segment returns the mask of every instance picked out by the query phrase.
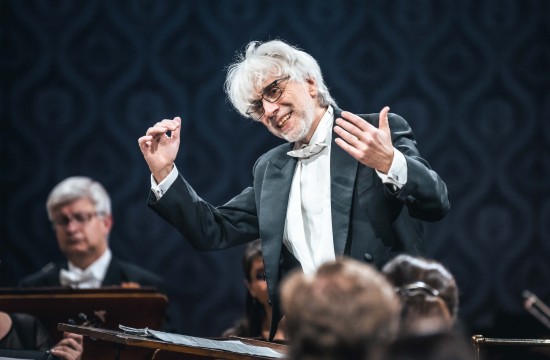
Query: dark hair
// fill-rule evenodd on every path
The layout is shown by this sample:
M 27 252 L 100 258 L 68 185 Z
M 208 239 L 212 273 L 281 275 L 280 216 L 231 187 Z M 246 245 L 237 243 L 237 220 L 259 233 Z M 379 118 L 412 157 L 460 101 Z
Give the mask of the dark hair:
M 225 337 L 232 336 L 259 338 L 262 336 L 262 320 L 265 315 L 265 311 L 262 304 L 250 295 L 249 290 L 246 291 L 245 308 L 245 317 L 237 321 L 234 326 L 224 331 L 225 332 L 221 335 Z M 247 244 L 241 260 L 243 273 L 245 280 L 250 283 L 253 280 L 250 274 L 254 260 L 262 258 L 261 245 L 261 240 L 257 239 Z
M 402 254 L 391 260 L 382 268 L 382 272 L 394 286 L 402 301 L 402 317 L 404 324 L 409 320 L 414 321 L 414 319 L 423 316 L 429 317 L 431 316 L 443 318 L 447 313 L 452 323 L 456 319 L 458 310 L 458 289 L 453 275 L 438 261 Z
M 250 276 L 250 272 L 254 260 L 262 257 L 261 246 L 261 240 L 257 239 L 247 244 L 241 260 L 242 268 L 245 279 L 250 282 L 252 280 Z

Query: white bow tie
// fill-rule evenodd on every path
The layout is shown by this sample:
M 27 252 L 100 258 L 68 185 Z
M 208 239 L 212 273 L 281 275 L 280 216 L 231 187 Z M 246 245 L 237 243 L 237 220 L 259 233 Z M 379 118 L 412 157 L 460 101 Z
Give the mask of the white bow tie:
M 60 282 L 62 286 L 68 286 L 72 288 L 89 288 L 98 287 L 98 280 L 91 271 L 72 271 L 64 269 L 61 269 L 60 274 Z
M 293 157 L 300 158 L 309 158 L 309 157 L 318 153 L 322 151 L 327 145 L 323 143 L 315 143 L 307 145 L 303 144 L 301 148 L 287 152 L 288 155 Z

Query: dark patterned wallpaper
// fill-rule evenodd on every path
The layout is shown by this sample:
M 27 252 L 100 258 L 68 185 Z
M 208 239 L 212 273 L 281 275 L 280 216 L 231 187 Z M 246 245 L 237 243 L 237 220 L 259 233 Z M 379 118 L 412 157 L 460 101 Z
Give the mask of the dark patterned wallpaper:
M 171 227 L 146 207 L 150 176 L 136 141 L 153 122 L 178 115 L 183 117 L 182 145 L 177 165 L 202 197 L 219 205 L 251 183 L 251 167 L 258 156 L 279 142 L 260 125 L 238 117 L 225 99 L 222 90 L 226 66 L 233 61 L 236 51 L 249 41 L 282 38 L 310 52 L 319 61 L 332 94 L 341 108 L 356 112 L 377 112 L 385 105 L 409 120 L 416 134 L 421 152 L 448 183 L 453 203 L 452 213 L 444 220 L 427 226 L 427 254 L 443 262 L 454 272 L 461 290 L 461 316 L 468 328 L 491 335 L 526 333 L 537 327 L 521 307 L 521 291 L 527 288 L 550 301 L 550 67 L 550 2 L 543 0 L 413 0 L 299 1 L 129 0 L 123 1 L 15 0 L 1 2 L 1 88 L 0 92 L 2 188 L 0 242 L 0 286 L 13 286 L 21 277 L 60 257 L 45 211 L 46 195 L 57 182 L 70 175 L 88 175 L 102 182 L 113 197 L 115 224 L 110 245 L 117 256 L 138 263 L 162 276 L 176 288 L 172 298 L 178 309 L 175 323 L 183 334 L 216 337 L 242 313 L 245 288 L 241 281 L 240 258 L 242 247 L 214 253 L 198 253 Z

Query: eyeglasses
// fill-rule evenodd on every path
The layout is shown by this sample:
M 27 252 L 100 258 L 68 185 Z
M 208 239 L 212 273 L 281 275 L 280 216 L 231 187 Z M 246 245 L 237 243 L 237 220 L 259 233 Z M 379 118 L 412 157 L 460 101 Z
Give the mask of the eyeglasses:
M 265 100 L 271 103 L 273 103 L 280 99 L 283 93 L 284 89 L 279 86 L 279 82 L 287 80 L 291 77 L 287 76 L 282 78 L 281 78 L 274 81 L 266 87 L 265 87 L 263 91 L 260 99 L 253 102 L 247 109 L 246 114 L 252 118 L 258 121 L 262 118 L 265 113 L 263 106 L 262 100 Z
M 82 213 L 77 213 L 67 216 L 61 216 L 52 220 L 54 226 L 59 227 L 65 227 L 69 225 L 73 220 L 79 225 L 83 225 L 87 223 L 95 216 L 99 216 L 103 215 L 102 213 L 92 212 L 87 213 L 81 212 Z

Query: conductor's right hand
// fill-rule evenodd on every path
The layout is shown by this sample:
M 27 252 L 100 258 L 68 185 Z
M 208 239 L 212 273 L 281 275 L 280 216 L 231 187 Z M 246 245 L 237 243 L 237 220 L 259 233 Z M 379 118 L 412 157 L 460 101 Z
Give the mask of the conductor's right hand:
M 152 174 L 157 183 L 159 183 L 166 178 L 173 168 L 174 164 L 179 148 L 180 139 L 181 121 L 180 117 L 176 117 L 172 120 L 164 119 L 148 129 L 145 135 L 138 139 L 138 143 L 141 150 Z

